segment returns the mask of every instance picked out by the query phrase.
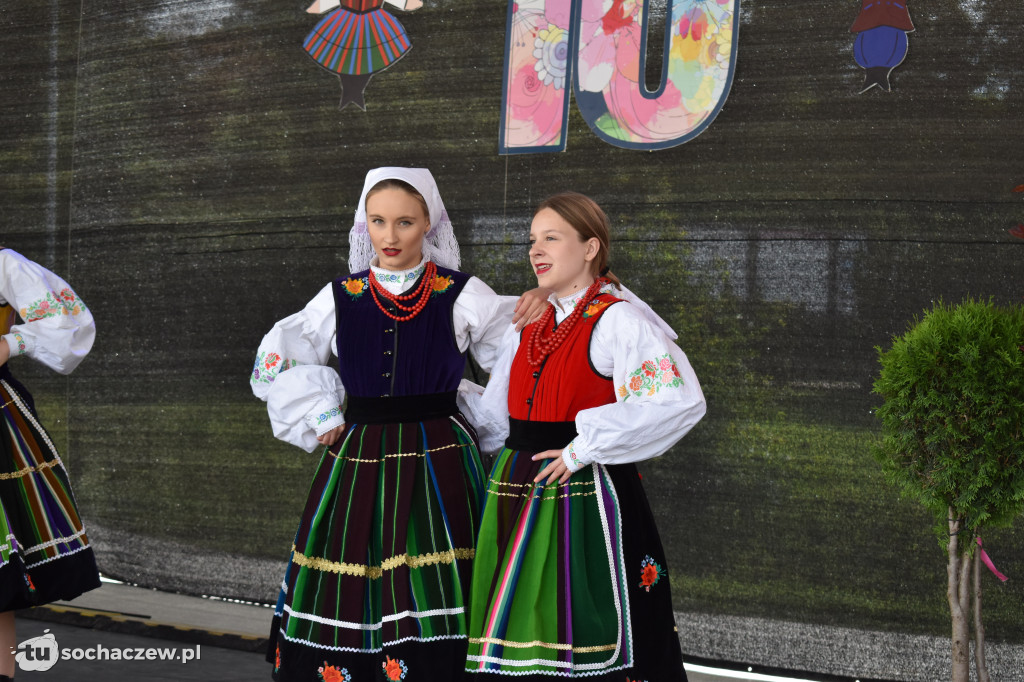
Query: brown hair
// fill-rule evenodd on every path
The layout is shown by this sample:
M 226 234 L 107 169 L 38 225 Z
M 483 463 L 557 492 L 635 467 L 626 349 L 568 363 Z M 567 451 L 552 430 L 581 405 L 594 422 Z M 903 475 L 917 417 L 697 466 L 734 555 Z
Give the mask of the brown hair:
M 599 242 L 598 254 L 592 263 L 595 276 L 604 276 L 621 289 L 621 281 L 607 268 L 610 254 L 610 230 L 607 216 L 597 203 L 585 195 L 575 192 L 562 192 L 544 199 L 538 206 L 534 215 L 545 209 L 550 209 L 554 211 L 574 228 L 583 242 L 595 237 Z
M 431 218 L 429 208 L 425 199 L 417 189 L 409 183 L 403 180 L 395 178 L 386 178 L 375 184 L 366 194 L 366 201 L 377 192 L 387 189 L 399 189 L 404 191 L 411 195 L 421 204 L 428 223 L 432 226 Z

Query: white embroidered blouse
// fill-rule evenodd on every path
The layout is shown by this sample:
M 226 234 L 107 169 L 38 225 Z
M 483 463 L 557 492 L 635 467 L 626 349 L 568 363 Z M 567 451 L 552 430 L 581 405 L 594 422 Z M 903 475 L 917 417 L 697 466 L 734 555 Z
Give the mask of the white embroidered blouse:
M 661 331 L 660 318 L 652 319 L 653 311 L 641 309 L 629 301 L 636 298 L 630 294 L 628 300 L 608 307 L 595 325 L 590 345 L 590 362 L 601 375 L 613 378 L 617 402 L 580 411 L 575 418 L 577 436 L 561 453 L 569 471 L 576 471 L 589 464 L 615 464 L 641 461 L 662 454 L 687 433 L 706 413 L 706 403 L 697 378 L 684 352 Z M 507 435 L 509 414 L 507 404 L 510 368 L 522 335 L 508 326 L 502 342 L 502 349 L 486 388 L 480 391 L 478 387 L 460 388 L 460 407 L 476 428 L 481 440 L 481 450 L 488 452 L 500 450 Z M 585 291 L 551 302 L 556 303 L 556 321 L 560 323 L 572 311 Z M 624 299 L 622 292 L 607 285 L 601 290 Z
M 9 332 L 3 336 L 10 348 L 10 356 L 27 355 L 62 374 L 68 374 L 78 366 L 91 349 L 95 336 L 95 326 L 92 314 L 66 281 L 35 262 L 10 249 L 2 249 L 0 253 L 0 304 L 9 305 L 16 310 L 22 322 L 11 326 Z
M 255 395 L 268 403 L 268 410 L 275 437 L 311 452 L 319 445 L 316 437 L 344 424 L 343 408 L 345 389 L 336 370 L 336 318 L 332 287 L 329 283 L 300 311 L 276 323 L 260 344 L 250 383 Z M 499 296 L 479 278 L 471 277 L 456 299 L 453 309 L 453 327 L 460 352 L 469 350 L 484 371 L 489 371 L 496 360 L 504 330 L 510 324 L 517 297 Z M 376 267 L 376 257 L 371 265 L 372 276 L 393 294 L 408 291 L 423 272 L 425 261 L 410 270 L 398 272 Z

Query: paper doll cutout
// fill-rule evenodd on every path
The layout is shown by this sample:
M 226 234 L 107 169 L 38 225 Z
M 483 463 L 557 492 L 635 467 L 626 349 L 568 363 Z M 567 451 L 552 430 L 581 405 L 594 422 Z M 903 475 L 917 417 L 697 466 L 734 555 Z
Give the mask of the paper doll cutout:
M 335 8 L 320 20 L 304 41 L 304 49 L 316 62 L 339 77 L 342 93 L 338 109 L 344 109 L 350 102 L 365 111 L 364 90 L 374 74 L 387 68 L 411 49 L 411 43 L 402 24 L 391 14 L 382 8 L 385 3 L 410 11 L 423 7 L 423 0 L 316 0 L 306 11 L 312 14 L 321 14 Z
M 854 44 L 854 54 L 857 64 L 866 70 L 865 81 L 860 94 L 876 86 L 885 91 L 891 91 L 889 76 L 892 70 L 905 59 L 908 49 L 907 33 L 915 30 L 905 0 L 862 0 L 862 8 L 850 31 L 858 34 Z
M 499 150 L 502 154 L 564 151 L 565 147 L 570 83 L 582 116 L 596 135 L 613 145 L 624 148 L 653 150 L 675 146 L 695 137 L 709 125 L 725 102 L 735 69 L 738 0 L 671 0 L 664 37 L 665 45 L 661 87 L 651 93 L 644 82 L 648 11 L 644 0 L 511 0 L 509 6 Z

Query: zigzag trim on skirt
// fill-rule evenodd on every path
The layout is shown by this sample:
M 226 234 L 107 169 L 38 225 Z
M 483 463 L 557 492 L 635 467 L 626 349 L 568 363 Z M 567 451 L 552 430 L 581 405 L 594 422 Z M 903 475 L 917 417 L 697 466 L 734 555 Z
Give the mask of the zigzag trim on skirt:
M 85 530 L 84 528 L 72 535 L 60 538 L 56 538 L 47 542 L 28 548 L 21 548 L 20 550 L 23 554 L 27 554 L 59 544 L 66 543 L 85 535 Z
M 0 568 L 2 568 L 12 561 L 15 555 L 17 555 L 21 553 L 16 544 L 12 547 L 10 543 L 5 543 L 0 546 L 0 552 L 5 552 L 10 551 L 6 561 L 0 561 Z M 14 536 L 7 536 L 7 540 L 16 539 Z
M 350 647 L 337 647 L 324 645 L 306 640 L 290 637 L 282 631 L 279 635 L 287 641 L 298 644 L 324 650 L 357 653 L 368 653 L 372 654 L 384 652 L 385 648 L 410 641 L 425 642 L 444 640 L 449 640 L 466 639 L 465 635 L 442 635 L 425 638 L 413 637 L 409 637 L 385 643 L 382 647 L 371 649 L 362 649 Z
M 61 462 L 58 460 L 53 460 L 34 466 L 29 466 L 14 472 L 6 473 L 0 473 L 0 480 L 9 480 L 22 477 L 32 473 L 42 471 L 57 466 L 61 466 Z
M 465 444 L 455 443 L 443 445 L 436 448 L 428 449 L 421 453 L 420 452 L 402 453 L 387 454 L 380 458 L 359 458 L 344 456 L 341 457 L 342 460 L 360 463 L 379 463 L 383 461 L 387 458 L 410 457 L 425 457 L 426 454 L 440 451 L 448 449 L 473 447 L 472 443 Z M 332 457 L 339 458 L 339 455 L 328 450 Z
M 535 498 L 541 501 L 554 501 L 564 499 L 568 497 L 587 496 L 592 496 L 596 495 L 596 491 L 558 494 L 557 490 L 563 486 L 559 485 L 552 488 L 541 486 L 534 490 L 541 494 L 521 493 L 511 493 L 501 492 L 489 489 L 487 491 L 487 495 L 502 496 L 520 498 Z M 556 494 L 552 495 L 545 495 L 544 493 L 553 490 Z
M 493 478 L 489 478 L 490 483 L 495 485 L 508 487 L 529 488 L 531 489 L 539 487 L 545 487 L 535 483 L 517 483 L 501 481 L 502 480 Z M 593 486 L 596 484 L 591 480 L 589 481 L 570 481 L 564 484 L 560 484 L 556 487 L 575 486 Z
M 408 617 L 415 619 L 428 619 L 436 615 L 456 615 L 466 612 L 466 606 L 456 606 L 452 608 L 437 608 L 427 611 L 403 611 L 384 616 L 380 623 L 353 623 L 349 621 L 336 621 L 332 619 L 327 619 L 322 615 L 317 615 L 294 610 L 286 604 L 285 611 L 303 621 L 309 621 L 338 628 L 347 628 L 351 630 L 379 630 L 387 623 L 392 623 Z
M 26 570 L 36 567 L 55 560 L 65 558 L 81 551 L 91 549 L 91 545 L 83 545 L 71 551 L 61 553 L 55 556 L 46 558 L 47 559 L 30 564 L 25 565 Z
M 298 551 L 293 544 L 292 564 L 318 571 L 378 579 L 383 576 L 383 572 L 393 570 L 403 565 L 415 568 L 441 563 L 449 564 L 460 559 L 465 560 L 475 558 L 475 548 L 457 548 L 447 551 L 414 556 L 410 556 L 406 554 L 398 555 L 388 558 L 379 566 L 372 566 L 331 561 L 320 557 L 308 557 Z
M 544 501 L 552 501 L 564 499 L 568 497 L 596 495 L 595 484 L 594 480 L 570 482 L 552 486 L 533 483 L 520 483 L 506 482 L 490 477 L 487 491 L 487 495 L 502 496 L 525 499 L 534 498 Z M 563 489 L 570 486 L 588 486 L 592 489 L 588 492 L 558 493 Z M 510 488 L 518 488 L 520 492 L 503 492 L 496 488 L 503 487 Z
M 9 533 L 4 539 L 4 544 L 0 545 L 0 552 L 6 552 L 13 549 L 13 552 L 17 552 L 21 550 L 17 545 L 17 538 L 13 533 Z M 13 540 L 13 543 L 9 542 Z
M 285 610 L 290 616 L 300 619 L 334 627 L 366 631 L 380 630 L 384 623 L 397 621 L 407 617 L 419 619 L 445 615 L 456 615 L 465 613 L 465 607 L 455 607 L 447 609 L 438 609 L 422 612 L 406 611 L 386 616 L 377 623 L 367 624 L 336 620 L 292 610 L 291 606 L 285 605 Z M 458 637 L 465 638 L 465 634 Z
M 604 668 L 597 670 L 584 670 L 582 666 L 574 666 L 570 663 L 540 659 L 513 661 L 487 656 L 468 655 L 466 661 L 479 662 L 486 662 L 507 665 L 525 666 L 530 665 L 572 667 L 567 671 L 554 670 L 548 671 L 526 670 L 515 671 L 490 668 L 466 668 L 465 672 L 472 673 L 488 673 L 512 676 L 521 676 L 539 674 L 544 674 L 568 677 L 581 677 L 601 675 L 618 670 L 632 668 L 631 664 L 622 664 L 614 667 Z
M 536 640 L 529 642 L 525 642 L 513 641 L 495 638 L 470 638 L 469 642 L 475 644 L 497 644 L 509 648 L 526 648 L 539 647 L 564 651 L 571 651 L 574 653 L 591 653 L 614 650 L 618 644 L 613 644 L 597 646 L 575 647 L 569 644 L 561 643 L 549 643 Z

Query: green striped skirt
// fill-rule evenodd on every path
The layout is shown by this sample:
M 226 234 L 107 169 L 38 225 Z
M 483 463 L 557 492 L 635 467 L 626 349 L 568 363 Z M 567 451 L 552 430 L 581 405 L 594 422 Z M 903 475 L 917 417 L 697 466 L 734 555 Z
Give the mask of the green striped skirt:
M 50 438 L 37 419 L 30 394 L 13 379 L 4 366 L 0 383 L 0 538 L 0 612 L 73 598 L 100 585 L 95 559 L 78 513 L 65 468 Z
M 668 586 L 665 557 L 636 468 L 632 465 L 590 465 L 573 474 L 567 484 L 537 485 L 532 480 L 548 461 L 532 462 L 533 451 L 503 449 L 490 476 L 478 545 L 471 597 L 470 636 L 466 672 L 510 676 L 520 680 L 548 680 L 582 677 L 592 680 L 680 682 L 686 679 Z
M 465 660 L 467 629 L 466 605 L 484 486 L 483 471 L 472 431 L 461 415 L 393 424 L 351 424 L 339 444 L 325 450 L 307 499 L 279 600 L 268 654 L 278 680 L 455 680 L 461 678 Z

